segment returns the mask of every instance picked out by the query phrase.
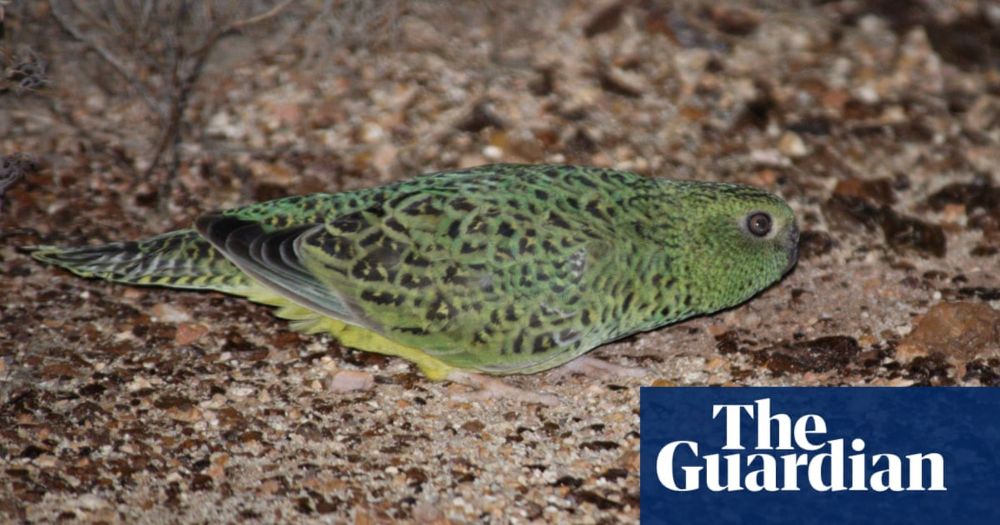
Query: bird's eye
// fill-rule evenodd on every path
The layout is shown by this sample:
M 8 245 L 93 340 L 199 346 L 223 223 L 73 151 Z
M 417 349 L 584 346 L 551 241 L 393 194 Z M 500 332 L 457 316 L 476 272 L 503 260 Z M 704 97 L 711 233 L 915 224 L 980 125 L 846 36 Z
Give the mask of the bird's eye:
M 769 214 L 762 212 L 756 212 L 751 214 L 747 217 L 746 224 L 747 230 L 754 235 L 758 237 L 765 237 L 771 231 L 773 222 L 771 217 Z

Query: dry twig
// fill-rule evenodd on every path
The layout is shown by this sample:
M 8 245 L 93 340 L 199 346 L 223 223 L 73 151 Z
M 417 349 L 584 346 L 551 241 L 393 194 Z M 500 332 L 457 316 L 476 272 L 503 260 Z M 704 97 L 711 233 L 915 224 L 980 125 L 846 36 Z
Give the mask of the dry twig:
M 274 19 L 296 1 L 285 0 L 260 13 L 227 22 L 218 19 L 210 3 L 179 2 L 158 7 L 155 2 L 145 2 L 135 11 L 129 11 L 123 18 L 113 9 L 106 9 L 103 18 L 93 14 L 79 2 L 74 0 L 75 9 L 97 26 L 108 32 L 121 34 L 125 25 L 135 33 L 141 33 L 151 27 L 157 27 L 155 37 L 163 49 L 154 56 L 145 49 L 139 50 L 142 63 L 129 63 L 90 33 L 81 30 L 55 0 L 48 0 L 52 16 L 64 31 L 93 51 L 125 80 L 157 117 L 159 133 L 153 145 L 149 163 L 142 175 L 145 180 L 150 180 L 163 164 L 164 159 L 169 153 L 169 161 L 160 182 L 159 195 L 159 210 L 165 213 L 181 161 L 181 143 L 184 125 L 184 116 L 194 89 L 213 51 L 222 39 L 250 27 Z M 185 27 L 194 5 L 202 5 L 207 26 L 202 40 L 195 39 L 193 47 L 183 43 L 192 41 L 190 27 Z M 158 74 L 143 77 L 141 65 Z M 157 12 L 166 20 L 157 19 Z M 162 62 L 159 57 L 167 57 Z M 194 33 L 201 30 L 196 27 Z
M 95 52 L 121 76 L 125 79 L 142 98 L 146 105 L 163 121 L 166 116 L 166 112 L 151 94 L 152 89 L 133 74 L 134 69 L 127 66 L 125 62 L 89 35 L 80 30 L 59 7 L 55 0 L 49 0 L 50 12 L 60 27 L 78 41 L 82 43 Z

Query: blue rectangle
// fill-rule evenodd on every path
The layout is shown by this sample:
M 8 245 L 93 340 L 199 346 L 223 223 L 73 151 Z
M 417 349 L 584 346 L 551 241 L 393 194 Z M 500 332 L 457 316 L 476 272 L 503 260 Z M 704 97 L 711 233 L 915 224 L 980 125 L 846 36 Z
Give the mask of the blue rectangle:
M 978 388 L 641 388 L 641 519 L 643 524 L 860 524 L 883 523 L 932 524 L 951 523 L 1000 524 L 1000 389 Z M 769 426 L 758 423 L 767 410 L 771 417 Z M 731 479 L 726 475 L 731 464 L 740 468 Z M 843 483 L 835 479 L 835 471 L 843 471 Z M 717 463 L 719 476 L 710 475 Z

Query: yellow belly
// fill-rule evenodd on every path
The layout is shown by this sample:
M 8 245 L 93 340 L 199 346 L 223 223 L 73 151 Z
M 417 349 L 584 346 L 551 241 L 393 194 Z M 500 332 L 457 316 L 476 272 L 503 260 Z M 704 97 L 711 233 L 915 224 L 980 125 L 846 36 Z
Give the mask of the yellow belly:
M 246 292 L 245 296 L 252 301 L 277 307 L 275 314 L 279 317 L 290 320 L 292 329 L 309 334 L 331 333 L 342 345 L 365 351 L 404 358 L 416 364 L 425 376 L 432 380 L 444 380 L 455 368 L 417 348 L 402 345 L 368 329 L 325 316 L 295 303 L 284 297 L 264 287 L 257 285 Z

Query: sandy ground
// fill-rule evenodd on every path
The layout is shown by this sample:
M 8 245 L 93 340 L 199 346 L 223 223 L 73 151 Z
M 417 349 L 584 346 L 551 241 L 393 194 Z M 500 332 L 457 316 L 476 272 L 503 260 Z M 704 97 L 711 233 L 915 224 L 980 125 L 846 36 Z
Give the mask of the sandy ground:
M 42 2 L 8 15 L 7 42 L 35 31 L 51 82 L 38 94 L 0 93 L 0 153 L 32 152 L 41 168 L 6 191 L 0 226 L 0 522 L 269 522 L 632 522 L 638 520 L 639 387 L 649 385 L 999 385 L 1000 365 L 1000 9 L 990 2 L 881 1 L 866 2 L 565 2 L 470 4 L 401 3 L 383 33 L 333 45 L 327 33 L 305 31 L 260 56 L 248 36 L 231 37 L 209 63 L 192 97 L 180 168 L 165 214 L 157 209 L 159 184 L 135 176 L 151 160 L 149 111 L 104 68 L 94 82 L 77 43 L 51 23 Z M 291 333 L 267 308 L 217 294 L 133 288 L 86 280 L 37 264 L 17 249 L 34 243 L 85 243 L 134 238 L 188 225 L 199 213 L 289 194 L 362 188 L 439 169 L 495 162 L 574 163 L 617 167 L 652 176 L 732 181 L 761 185 L 786 197 L 800 218 L 803 256 L 793 274 L 745 305 L 599 348 L 594 354 L 616 363 L 649 367 L 655 373 L 645 380 L 539 375 L 511 378 L 514 385 L 560 396 L 557 407 L 458 400 L 465 387 L 429 382 L 407 363 L 342 348 L 334 340 Z M 55 100 L 79 125 L 74 129 L 45 102 Z M 49 22 L 31 27 L 17 15 Z M 360 389 L 341 392 L 354 378 Z

